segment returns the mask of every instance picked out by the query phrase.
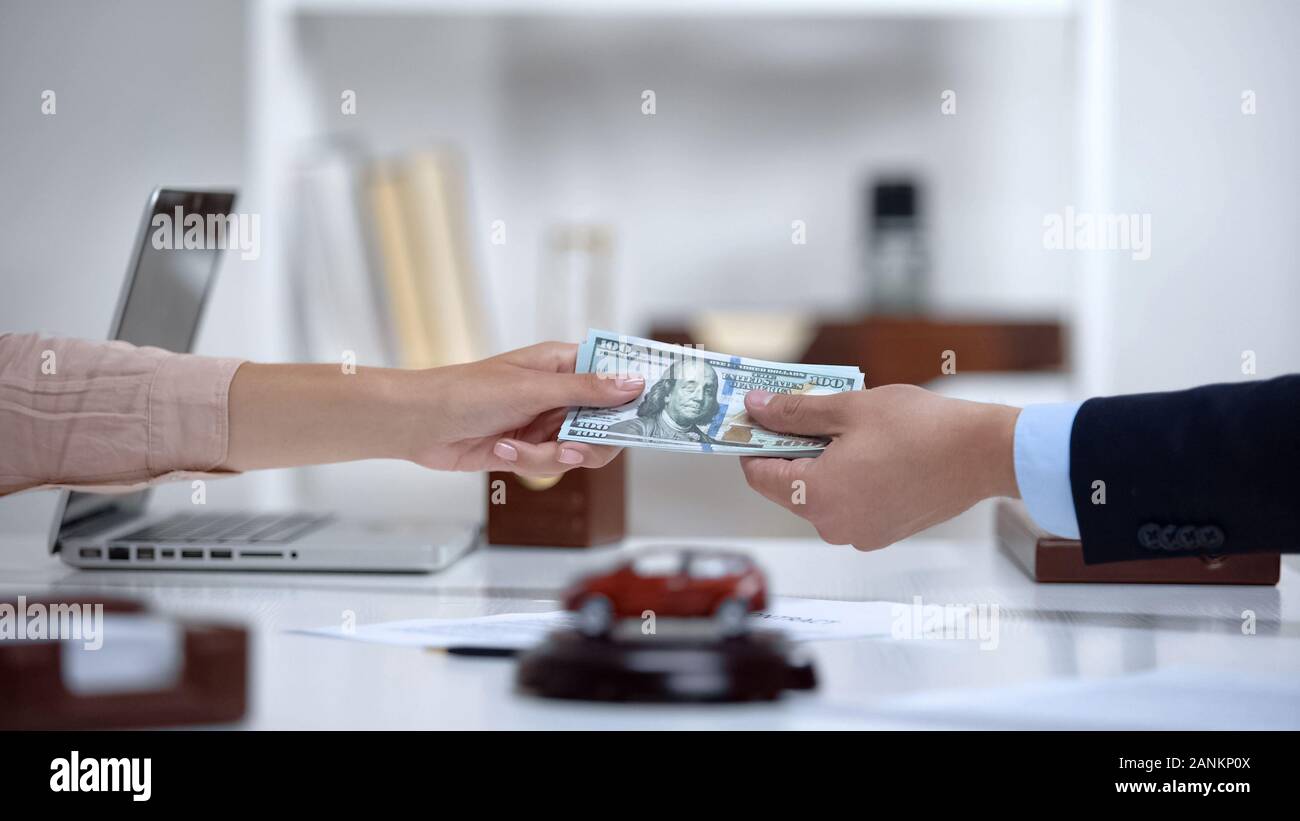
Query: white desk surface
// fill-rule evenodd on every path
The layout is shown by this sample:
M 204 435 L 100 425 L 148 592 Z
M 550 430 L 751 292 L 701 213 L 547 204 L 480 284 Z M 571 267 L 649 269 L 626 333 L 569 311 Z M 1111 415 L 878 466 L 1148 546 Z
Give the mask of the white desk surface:
M 355 612 L 357 623 L 555 609 L 557 592 L 573 575 L 611 561 L 617 553 L 647 544 L 644 540 L 589 550 L 481 548 L 444 573 L 425 576 L 195 572 L 80 571 L 52 559 L 6 563 L 0 555 L 0 596 L 91 591 L 136 597 L 174 615 L 234 620 L 252 628 L 251 707 L 243 728 L 649 728 L 1160 727 L 1259 727 L 1261 703 L 1281 726 L 1300 727 L 1300 690 L 1285 689 L 1300 680 L 1300 565 L 1290 556 L 1278 587 L 1036 585 L 988 540 L 950 541 L 916 538 L 869 555 L 808 540 L 701 540 L 695 543 L 741 548 L 759 559 L 776 594 L 821 598 L 909 602 L 918 594 L 926 604 L 998 604 L 1001 638 L 996 650 L 980 650 L 977 641 L 872 639 L 809 644 L 820 676 L 819 690 L 764 705 L 658 706 L 550 702 L 514 693 L 512 660 L 456 657 L 433 651 L 327 639 L 285 632 L 292 629 L 340 624 L 347 609 Z M 1179 701 L 1171 718 L 1163 691 L 1169 681 L 1198 680 L 1206 674 L 1230 679 L 1171 696 Z M 1242 611 L 1255 611 L 1256 634 L 1242 635 Z M 1133 693 L 1122 685 L 1154 673 L 1158 680 Z

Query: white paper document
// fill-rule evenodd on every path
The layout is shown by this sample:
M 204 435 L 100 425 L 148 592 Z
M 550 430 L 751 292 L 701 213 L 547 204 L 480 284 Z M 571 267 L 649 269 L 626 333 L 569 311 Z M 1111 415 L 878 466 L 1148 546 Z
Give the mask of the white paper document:
M 572 615 L 565 610 L 537 613 L 515 613 L 456 619 L 420 619 L 356 626 L 350 629 L 334 627 L 295 631 L 312 635 L 379 643 L 434 648 L 465 646 L 506 649 L 528 649 L 540 643 L 549 632 L 572 625 Z M 769 609 L 750 614 L 757 630 L 780 630 L 793 641 L 853 639 L 891 636 L 901 605 L 891 602 L 852 602 L 776 597 Z

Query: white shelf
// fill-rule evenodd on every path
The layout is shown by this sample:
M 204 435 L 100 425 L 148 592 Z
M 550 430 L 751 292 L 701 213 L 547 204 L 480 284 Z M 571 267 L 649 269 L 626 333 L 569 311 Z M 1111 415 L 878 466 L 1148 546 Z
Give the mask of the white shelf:
M 329 14 L 360 15 L 405 14 L 559 16 L 575 15 L 608 17 L 629 16 L 656 17 L 768 16 L 795 17 L 858 16 L 923 17 L 989 17 L 1004 16 L 1059 17 L 1073 13 L 1075 0 L 797 0 L 610 0 L 436 0 L 284 0 L 297 13 L 315 15 Z

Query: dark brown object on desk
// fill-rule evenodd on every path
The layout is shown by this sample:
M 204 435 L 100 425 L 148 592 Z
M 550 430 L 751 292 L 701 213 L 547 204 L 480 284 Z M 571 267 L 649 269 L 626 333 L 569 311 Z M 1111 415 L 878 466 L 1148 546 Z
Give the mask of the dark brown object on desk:
M 945 350 L 954 352 L 957 373 L 999 371 L 1056 371 L 1065 365 L 1062 327 L 1056 322 L 960 321 L 919 318 L 871 317 L 857 322 L 822 324 L 805 354 L 804 361 L 856 365 L 864 371 L 867 387 L 898 383 L 922 384 L 941 376 Z
M 918 317 L 869 316 L 851 321 L 821 322 L 808 348 L 797 361 L 822 364 L 855 365 L 864 371 L 866 388 L 895 383 L 923 384 L 943 375 L 944 351 L 955 352 L 957 373 L 999 371 L 1058 371 L 1066 365 L 1063 327 L 1057 321 L 1040 321 L 960 320 Z M 672 344 L 691 344 L 697 341 L 683 328 L 663 326 L 651 329 L 652 339 Z M 744 356 L 745 351 L 727 351 Z
M 522 656 L 515 675 L 519 692 L 544 698 L 620 702 L 747 702 L 776 700 L 786 691 L 807 691 L 817 688 L 816 673 L 809 655 L 776 633 L 751 633 L 728 639 L 693 636 L 673 636 L 666 632 L 621 639 L 587 637 L 576 630 L 553 631 L 543 644 Z
M 1035 581 L 1051 583 L 1080 583 L 1095 582 L 1118 583 L 1262 585 L 1276 585 L 1280 576 L 1280 555 L 1275 553 L 1258 553 L 1217 556 L 1188 556 L 1087 565 L 1084 561 L 1081 543 L 1043 531 L 1029 516 L 1020 500 L 1000 500 L 996 516 L 996 535 L 999 546 L 1017 562 Z
M 570 470 L 555 481 L 531 479 L 504 472 L 489 472 L 487 486 L 488 499 L 487 542 L 494 545 L 561 547 L 587 547 L 618 541 L 625 536 L 626 482 L 626 454 L 621 454 L 603 468 Z M 494 503 L 494 496 L 504 490 L 504 502 Z
M 175 686 L 169 689 L 81 695 L 71 692 L 64 684 L 61 641 L 0 642 L 0 730 L 78 730 L 221 723 L 239 720 L 246 713 L 248 668 L 247 633 L 242 627 L 181 622 L 183 663 Z M 58 604 L 104 605 L 104 614 L 143 614 L 143 608 L 133 602 L 86 597 L 82 599 L 28 599 L 25 604 L 53 605 Z M 16 607 L 19 602 L 6 601 Z

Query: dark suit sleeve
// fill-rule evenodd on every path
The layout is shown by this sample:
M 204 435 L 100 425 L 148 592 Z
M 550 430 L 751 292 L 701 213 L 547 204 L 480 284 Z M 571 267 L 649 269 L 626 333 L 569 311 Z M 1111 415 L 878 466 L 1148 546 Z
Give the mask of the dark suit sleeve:
M 1077 412 L 1071 434 L 1070 473 L 1073 499 L 1086 563 L 1195 554 L 1227 554 L 1263 551 L 1290 552 L 1300 551 L 1300 374 L 1265 381 L 1206 386 L 1184 391 L 1098 398 L 1085 402 Z M 1104 503 L 1097 503 L 1097 481 L 1104 482 Z

